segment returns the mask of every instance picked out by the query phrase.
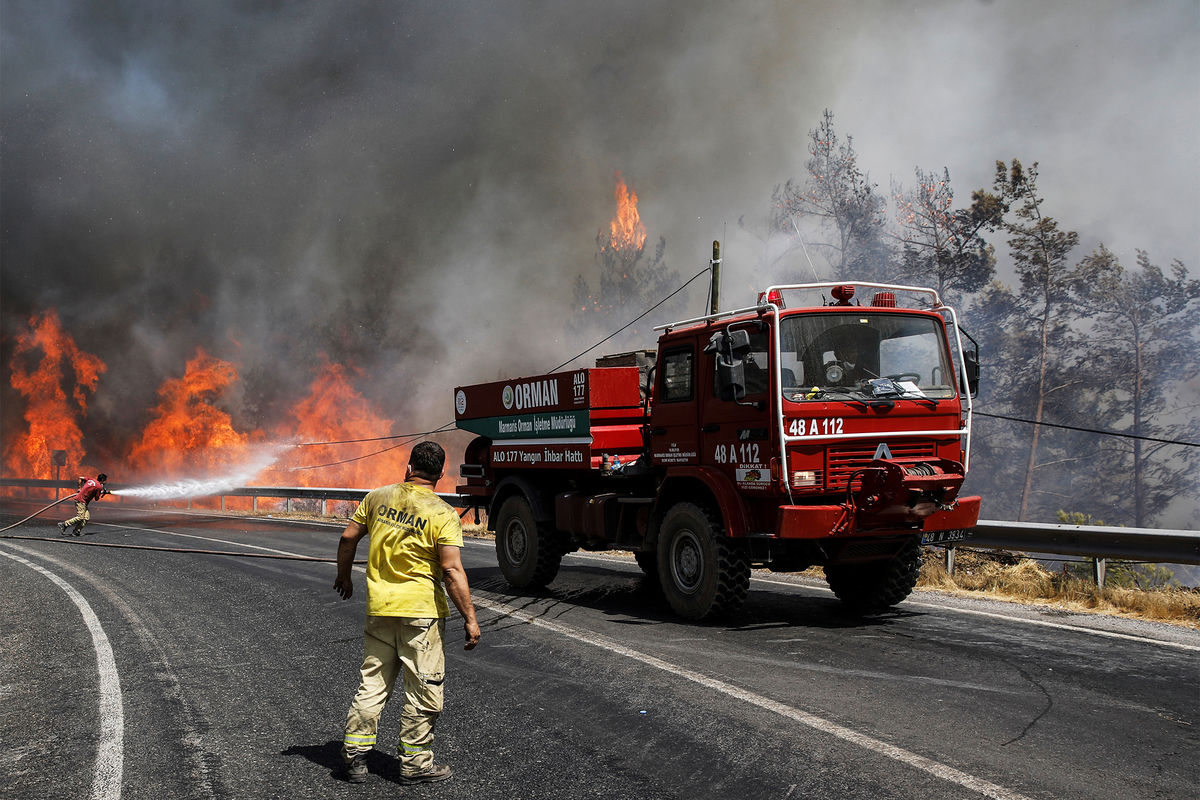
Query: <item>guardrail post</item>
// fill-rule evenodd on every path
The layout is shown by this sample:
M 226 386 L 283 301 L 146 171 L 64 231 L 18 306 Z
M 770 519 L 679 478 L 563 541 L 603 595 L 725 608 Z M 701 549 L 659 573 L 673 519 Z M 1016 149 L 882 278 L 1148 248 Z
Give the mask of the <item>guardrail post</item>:
M 253 496 L 252 499 L 252 509 L 254 513 L 258 513 L 258 496 Z
M 321 508 L 320 512 L 321 516 L 327 516 L 327 499 L 322 497 L 321 502 Z
M 292 498 L 287 496 L 285 504 L 286 513 L 292 513 Z
M 953 576 L 955 568 L 955 552 L 956 548 L 952 545 L 946 546 L 945 557 L 945 568 L 948 575 Z
M 223 513 L 226 512 L 226 496 L 222 495 L 221 498 L 221 504 L 220 508 Z
M 1099 590 L 1103 591 L 1105 587 L 1105 575 L 1106 559 L 1102 558 L 1097 558 L 1093 560 L 1093 574 L 1095 582 Z

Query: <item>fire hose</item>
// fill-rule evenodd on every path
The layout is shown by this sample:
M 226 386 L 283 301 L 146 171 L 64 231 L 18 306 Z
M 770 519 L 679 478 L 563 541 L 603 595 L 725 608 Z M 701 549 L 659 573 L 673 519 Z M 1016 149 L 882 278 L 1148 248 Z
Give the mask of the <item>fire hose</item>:
M 142 550 L 190 554 L 232 556 L 247 558 L 257 558 L 335 563 L 338 559 L 282 554 L 252 553 L 184 548 L 173 548 L 103 542 L 89 542 L 70 540 L 69 544 L 119 549 Z M 0 529 L 1 534 L 28 521 L 55 506 L 74 497 L 70 495 L 53 502 L 17 522 Z M 60 538 L 21 536 L 7 535 L 0 538 L 67 543 Z M 365 564 L 366 560 L 354 560 L 354 564 Z
M 53 502 L 23 519 L 6 527 L 0 529 L 0 533 L 7 531 L 24 523 L 57 505 L 68 500 L 73 499 L 73 495 L 69 495 Z

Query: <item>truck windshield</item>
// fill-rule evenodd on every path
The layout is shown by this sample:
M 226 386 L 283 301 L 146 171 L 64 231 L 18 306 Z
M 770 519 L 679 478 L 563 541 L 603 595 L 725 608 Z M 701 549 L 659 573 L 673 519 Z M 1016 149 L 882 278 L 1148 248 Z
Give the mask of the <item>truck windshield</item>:
M 827 399 L 840 393 L 860 397 L 880 394 L 937 399 L 954 397 L 956 393 L 953 369 L 948 357 L 942 326 L 931 317 L 855 310 L 844 312 L 785 316 L 780 323 L 782 393 L 786 400 L 797 401 Z M 895 388 L 885 383 L 872 385 L 870 381 L 890 378 Z

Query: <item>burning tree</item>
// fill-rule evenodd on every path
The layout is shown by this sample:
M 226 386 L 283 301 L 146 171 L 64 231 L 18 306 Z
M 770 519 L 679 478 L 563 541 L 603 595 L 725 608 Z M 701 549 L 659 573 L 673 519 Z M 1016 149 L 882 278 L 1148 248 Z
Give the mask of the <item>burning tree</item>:
M 108 368 L 101 359 L 80 349 L 70 335 L 65 332 L 55 311 L 50 310 L 31 316 L 27 329 L 16 334 L 11 367 L 11 386 L 21 394 L 25 404 L 23 418 L 28 428 L 23 434 L 5 438 L 5 468 L 9 475 L 45 479 L 55 478 L 51 460 L 52 450 L 63 450 L 67 455 L 68 476 L 82 471 L 86 452 L 79 419 L 87 414 L 89 396 L 95 392 L 100 376 Z M 71 386 L 69 396 L 65 386 Z
M 576 278 L 574 307 L 580 313 L 572 316 L 577 330 L 590 333 L 602 325 L 614 328 L 636 317 L 675 289 L 679 281 L 678 272 L 667 270 L 665 263 L 665 239 L 660 238 L 651 256 L 646 251 L 647 231 L 640 218 L 637 193 L 630 190 L 618 171 L 615 184 L 616 213 L 608 228 L 599 230 L 596 238 L 597 252 L 595 257 L 598 275 L 598 289 L 593 291 L 588 280 L 581 274 Z

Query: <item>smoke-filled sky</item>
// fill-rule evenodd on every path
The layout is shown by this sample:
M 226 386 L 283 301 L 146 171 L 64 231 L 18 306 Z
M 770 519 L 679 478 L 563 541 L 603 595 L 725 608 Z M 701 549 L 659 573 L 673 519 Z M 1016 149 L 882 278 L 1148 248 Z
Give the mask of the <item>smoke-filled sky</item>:
M 614 176 L 619 171 L 636 193 L 651 243 L 665 236 L 667 265 L 686 279 L 705 265 L 714 239 L 724 239 L 726 303 L 745 304 L 768 280 L 805 275 L 753 275 L 760 245 L 749 230 L 766 217 L 773 186 L 804 175 L 809 132 L 828 108 L 885 195 L 892 179 L 911 186 L 914 168 L 949 171 L 961 206 L 991 181 L 996 159 L 1039 162 L 1046 212 L 1082 235 L 1078 258 L 1102 241 L 1131 267 L 1138 247 L 1159 264 L 1200 262 L 1200 4 L 1179 2 L 1028 1 L 722 2 L 212 2 L 0 0 L 2 311 L 6 338 L 34 312 L 54 308 L 79 346 L 107 363 L 85 427 L 117 437 L 142 425 L 163 379 L 178 376 L 198 347 L 239 365 L 243 383 L 235 411 L 248 426 L 264 426 L 306 389 L 323 357 L 358 368 L 359 388 L 408 431 L 452 420 L 450 387 L 522 371 L 546 371 L 581 349 L 565 332 L 576 275 L 594 276 L 597 233 L 614 215 Z

